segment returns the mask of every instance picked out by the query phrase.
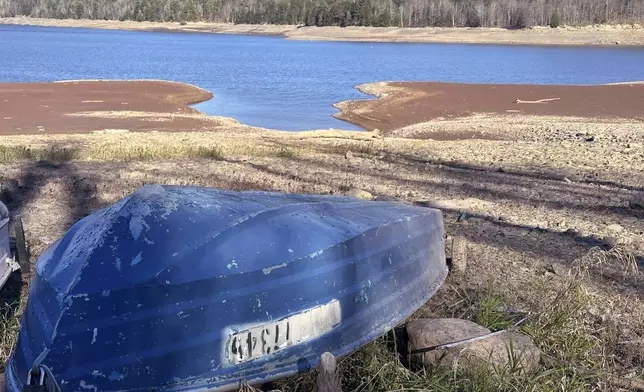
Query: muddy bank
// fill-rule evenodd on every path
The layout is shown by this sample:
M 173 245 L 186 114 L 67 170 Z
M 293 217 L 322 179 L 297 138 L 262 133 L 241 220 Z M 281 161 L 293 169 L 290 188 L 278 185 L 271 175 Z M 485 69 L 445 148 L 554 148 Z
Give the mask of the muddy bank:
M 395 83 L 379 83 L 357 86 L 362 91 L 380 98 L 371 100 L 347 101 L 334 105 L 342 111 L 335 116 L 369 130 L 377 129 L 389 132 L 415 124 L 470 117 L 478 114 L 515 117 L 565 117 L 601 120 L 644 120 L 644 83 L 587 86 L 469 84 L 424 82 L 397 82 Z
M 359 86 L 360 91 L 380 97 L 376 99 L 342 102 L 335 105 L 340 111 L 336 117 L 370 130 L 377 129 L 388 135 L 439 140 L 471 139 L 506 139 L 535 133 L 524 123 L 556 125 L 558 132 L 567 128 L 569 134 L 583 133 L 605 121 L 617 123 L 623 128 L 644 127 L 644 84 L 629 84 L 590 86 L 508 85 L 465 84 L 422 82 L 397 82 L 393 83 L 378 83 Z M 175 82 L 144 80 L 140 81 L 72 81 L 53 83 L 0 83 L 0 135 L 149 131 L 171 132 L 215 130 L 223 126 L 243 126 L 232 118 L 205 115 L 189 106 L 212 98 L 212 94 L 195 86 Z M 618 130 L 615 125 L 610 129 L 613 135 L 631 132 Z M 512 124 L 520 121 L 520 131 L 513 131 Z M 552 134 L 552 129 L 543 131 Z M 571 128 L 565 124 L 576 124 Z M 251 127 L 244 127 L 249 133 Z
M 191 85 L 162 81 L 70 81 L 54 83 L 0 83 L 0 135 L 17 134 L 39 134 L 132 131 L 172 131 L 209 129 L 218 125 L 236 123 L 232 119 L 206 116 L 188 105 L 212 99 L 212 93 Z
M 540 27 L 522 30 L 511 30 L 500 28 L 407 28 L 385 27 L 338 27 L 334 26 L 318 27 L 307 27 L 292 25 L 259 25 L 210 23 L 206 22 L 191 22 L 184 25 L 170 22 L 149 22 L 86 20 L 64 20 L 18 17 L 14 18 L 0 18 L 0 24 L 6 24 L 107 29 L 145 31 L 159 31 L 205 33 L 259 35 L 280 35 L 289 39 L 306 40 L 367 42 L 411 42 L 444 43 L 501 44 L 539 45 L 611 45 L 644 46 L 644 27 L 638 25 L 612 26 L 565 27 L 555 29 Z

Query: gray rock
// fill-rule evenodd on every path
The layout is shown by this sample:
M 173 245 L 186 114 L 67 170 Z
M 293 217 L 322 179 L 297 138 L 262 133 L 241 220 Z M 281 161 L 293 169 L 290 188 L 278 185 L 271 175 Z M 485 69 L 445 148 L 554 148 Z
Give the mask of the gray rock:
M 360 189 L 354 188 L 345 193 L 347 194 L 345 195 L 349 196 L 364 200 L 373 200 L 374 196 L 370 193 Z
M 560 263 L 553 263 L 549 265 L 548 264 L 547 270 L 552 273 L 561 276 L 568 276 L 570 273 L 570 268 Z
M 353 154 L 350 150 L 345 153 L 345 158 L 348 159 L 352 159 L 354 158 Z
M 480 339 L 455 345 L 453 347 L 436 349 L 425 353 L 411 355 L 411 362 L 418 365 L 445 367 L 451 369 L 457 367 L 464 371 L 475 371 L 481 368 L 503 367 L 512 371 L 531 372 L 538 366 L 541 356 L 540 351 L 528 336 L 514 332 L 505 332 L 490 334 L 488 329 L 466 320 L 452 319 L 436 319 L 432 320 L 420 319 L 409 323 L 407 327 L 409 338 L 410 350 L 433 347 L 476 337 L 485 337 Z

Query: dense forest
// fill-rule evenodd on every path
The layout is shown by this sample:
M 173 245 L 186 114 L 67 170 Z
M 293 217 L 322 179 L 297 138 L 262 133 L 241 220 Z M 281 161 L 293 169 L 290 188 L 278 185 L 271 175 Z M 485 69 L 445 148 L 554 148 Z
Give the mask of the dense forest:
M 544 26 L 632 23 L 641 23 L 644 19 L 644 0 L 0 0 L 0 16 L 25 16 L 51 18 L 111 19 L 144 21 L 210 21 L 232 23 L 251 23 L 354 26 L 397 26 L 414 27 L 437 26 L 499 27 L 520 28 L 539 25 Z

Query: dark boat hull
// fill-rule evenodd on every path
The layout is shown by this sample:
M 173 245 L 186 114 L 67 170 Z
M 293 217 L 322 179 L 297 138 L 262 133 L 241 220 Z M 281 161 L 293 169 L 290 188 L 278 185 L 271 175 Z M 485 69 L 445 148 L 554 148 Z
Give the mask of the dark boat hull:
M 44 362 L 51 368 L 63 390 L 124 391 L 232 390 L 239 387 L 241 382 L 259 383 L 277 379 L 316 366 L 321 353 L 327 351 L 342 357 L 386 332 L 419 308 L 435 293 L 447 274 L 444 252 L 442 217 L 438 211 L 392 203 L 363 202 L 345 198 L 302 196 L 261 193 L 239 193 L 210 190 L 199 191 L 201 207 L 185 207 L 189 194 L 168 186 L 161 193 L 174 192 L 180 205 L 168 214 L 172 222 L 158 219 L 168 194 L 150 205 L 147 193 L 115 209 L 149 205 L 142 226 L 133 212 L 108 214 L 77 224 L 41 258 L 21 327 L 19 341 L 6 370 L 10 391 L 19 391 L 29 368 L 45 346 L 50 350 Z M 89 251 L 70 253 L 83 262 L 79 263 L 65 259 L 79 239 L 88 242 Z M 101 224 L 99 220 L 107 221 L 101 232 L 108 240 L 96 245 L 97 232 L 88 229 Z M 192 233 L 178 240 L 174 235 L 161 235 L 169 227 Z M 128 242 L 128 246 L 110 248 L 110 241 Z M 210 196 L 217 208 L 202 208 Z M 231 217 L 212 223 L 215 218 L 230 212 Z M 237 204 L 226 201 L 237 198 Z

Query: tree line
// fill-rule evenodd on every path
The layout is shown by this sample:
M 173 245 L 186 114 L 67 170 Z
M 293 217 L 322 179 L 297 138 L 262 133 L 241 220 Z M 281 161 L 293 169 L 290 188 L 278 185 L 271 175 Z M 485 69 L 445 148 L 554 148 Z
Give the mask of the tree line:
M 640 23 L 644 22 L 644 0 L 0 0 L 0 16 L 26 16 L 48 18 L 59 18 L 179 22 L 186 21 L 208 21 L 229 23 L 272 24 L 292 24 L 314 26 L 385 26 L 420 27 L 436 26 L 443 27 L 496 27 L 519 28 L 539 26 Z

